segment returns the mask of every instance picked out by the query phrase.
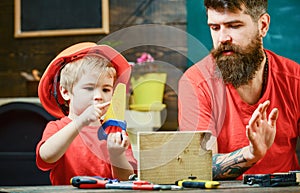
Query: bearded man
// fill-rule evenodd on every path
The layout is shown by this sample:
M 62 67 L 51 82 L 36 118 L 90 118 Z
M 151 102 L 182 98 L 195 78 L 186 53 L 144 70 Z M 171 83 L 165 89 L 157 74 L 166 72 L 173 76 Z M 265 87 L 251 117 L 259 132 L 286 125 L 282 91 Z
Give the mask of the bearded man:
M 213 42 L 213 49 L 209 55 L 189 68 L 179 80 L 178 111 L 179 130 L 205 131 L 211 135 L 206 147 L 213 150 L 213 180 L 228 179 L 241 179 L 243 174 L 266 174 L 296 170 L 300 169 L 295 151 L 297 140 L 300 134 L 300 65 L 293 61 L 278 55 L 263 47 L 263 39 L 269 30 L 270 16 L 267 12 L 268 0 L 204 0 L 207 14 L 207 20 Z

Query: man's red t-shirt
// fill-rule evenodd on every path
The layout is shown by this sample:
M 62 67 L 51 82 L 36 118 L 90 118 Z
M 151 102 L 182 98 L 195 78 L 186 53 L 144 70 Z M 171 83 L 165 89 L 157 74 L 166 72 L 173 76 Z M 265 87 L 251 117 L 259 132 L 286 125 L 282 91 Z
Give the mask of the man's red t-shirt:
M 270 51 L 266 50 L 269 63 L 267 82 L 266 89 L 263 95 L 256 104 L 250 105 L 241 100 L 240 96 L 232 85 L 224 85 L 222 81 L 215 76 L 215 68 L 213 59 L 211 55 L 208 56 L 201 61 L 197 63 L 186 71 L 179 82 L 179 124 L 180 130 L 209 130 L 217 137 L 219 153 L 228 153 L 249 145 L 249 141 L 246 135 L 246 127 L 255 109 L 266 100 L 270 100 L 270 105 L 267 111 L 268 114 L 274 108 L 279 108 L 279 116 L 276 125 L 276 135 L 274 143 L 263 158 L 245 173 L 258 174 L 263 174 L 281 172 L 286 172 L 300 169 L 295 151 L 298 136 L 300 129 L 300 65 L 286 58 L 277 55 Z

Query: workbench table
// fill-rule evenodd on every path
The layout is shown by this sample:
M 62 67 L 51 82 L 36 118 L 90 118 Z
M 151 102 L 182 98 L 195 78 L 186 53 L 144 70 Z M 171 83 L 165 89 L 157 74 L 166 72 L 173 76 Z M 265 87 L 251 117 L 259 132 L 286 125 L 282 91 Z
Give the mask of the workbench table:
M 196 193 L 205 192 L 217 192 L 234 193 L 238 192 L 249 193 L 262 193 L 266 192 L 279 193 L 300 193 L 300 186 L 275 187 L 267 187 L 251 186 L 243 184 L 242 185 L 242 181 L 220 181 L 221 185 L 218 189 L 190 189 L 176 190 L 172 190 L 152 191 L 155 192 L 172 193 L 176 192 L 181 193 L 189 193 L 198 192 Z M 77 193 L 85 193 L 118 192 L 138 193 L 141 192 L 152 192 L 148 190 L 140 191 L 142 190 L 132 190 L 110 189 L 79 189 L 70 185 L 68 186 L 4 186 L 0 187 L 0 192 L 29 193 L 68 193 L 72 192 Z

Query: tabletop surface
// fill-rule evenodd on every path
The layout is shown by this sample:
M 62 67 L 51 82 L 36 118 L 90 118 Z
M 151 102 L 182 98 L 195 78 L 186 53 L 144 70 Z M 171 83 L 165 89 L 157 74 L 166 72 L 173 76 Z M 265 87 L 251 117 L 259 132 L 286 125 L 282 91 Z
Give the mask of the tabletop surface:
M 169 193 L 174 191 L 179 192 L 186 193 L 186 192 L 190 193 L 197 192 L 197 193 L 202 192 L 229 192 L 233 193 L 237 192 L 252 193 L 270 192 L 299 193 L 300 191 L 300 186 L 275 187 L 268 187 L 250 186 L 242 183 L 242 181 L 221 181 L 221 186 L 217 189 L 194 189 L 172 190 L 164 190 L 159 192 Z M 108 192 L 145 192 L 149 192 L 149 190 L 135 190 L 113 189 L 79 189 L 70 185 L 69 186 L 64 186 L 0 186 L 0 192 L 13 192 L 40 193 L 44 192 L 51 193 L 58 193 L 58 192 L 62 193 L 73 192 L 77 193 Z

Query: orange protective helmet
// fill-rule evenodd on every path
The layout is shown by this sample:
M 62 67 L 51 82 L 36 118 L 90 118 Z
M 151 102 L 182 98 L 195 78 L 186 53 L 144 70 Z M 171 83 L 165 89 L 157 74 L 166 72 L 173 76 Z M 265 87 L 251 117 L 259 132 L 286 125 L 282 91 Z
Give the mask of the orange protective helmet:
M 55 117 L 60 118 L 67 115 L 68 111 L 68 107 L 66 104 L 60 93 L 59 88 L 60 73 L 62 69 L 66 64 L 71 62 L 82 58 L 85 56 L 97 56 L 104 57 L 110 61 L 116 69 L 117 75 L 117 81 L 115 85 L 120 82 L 127 84 L 130 77 L 131 70 L 130 66 L 125 58 L 117 51 L 111 47 L 106 45 L 98 45 L 92 42 L 83 42 L 71 46 L 67 48 L 58 54 L 51 62 L 48 66 L 40 80 L 38 88 L 38 95 L 41 102 L 43 106 L 49 113 Z

